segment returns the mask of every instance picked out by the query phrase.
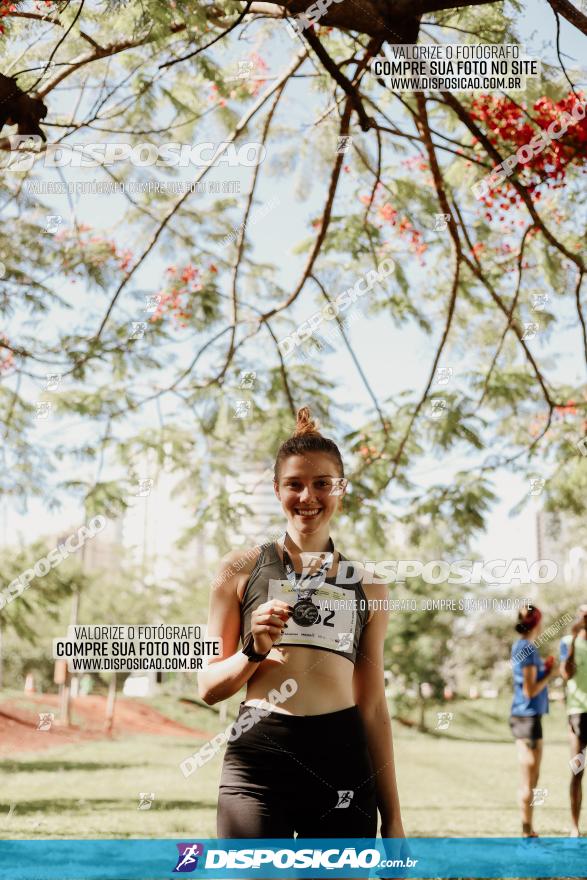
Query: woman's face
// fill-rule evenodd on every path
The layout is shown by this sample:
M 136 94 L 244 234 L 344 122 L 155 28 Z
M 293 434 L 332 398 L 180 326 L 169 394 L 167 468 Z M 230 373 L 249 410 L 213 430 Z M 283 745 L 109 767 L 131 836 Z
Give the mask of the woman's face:
M 340 475 L 336 462 L 327 454 L 319 452 L 309 452 L 302 455 L 291 455 L 280 466 L 279 481 L 274 483 L 275 492 L 281 503 L 289 523 L 303 534 L 313 534 L 325 526 L 339 507 L 344 488 L 339 485 Z

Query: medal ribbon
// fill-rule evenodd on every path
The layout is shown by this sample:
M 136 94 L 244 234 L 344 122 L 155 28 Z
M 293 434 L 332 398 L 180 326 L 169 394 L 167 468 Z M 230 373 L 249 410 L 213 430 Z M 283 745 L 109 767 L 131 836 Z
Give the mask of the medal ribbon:
M 331 567 L 334 557 L 334 545 L 332 539 L 329 537 L 329 551 L 326 551 L 326 558 L 322 563 L 318 571 L 309 575 L 300 575 L 298 581 L 298 576 L 295 571 L 289 555 L 285 547 L 285 541 L 288 536 L 287 531 L 284 536 L 283 545 L 283 561 L 286 572 L 286 576 L 296 592 L 300 601 L 308 600 L 317 591 L 324 581 L 326 576 L 326 571 Z

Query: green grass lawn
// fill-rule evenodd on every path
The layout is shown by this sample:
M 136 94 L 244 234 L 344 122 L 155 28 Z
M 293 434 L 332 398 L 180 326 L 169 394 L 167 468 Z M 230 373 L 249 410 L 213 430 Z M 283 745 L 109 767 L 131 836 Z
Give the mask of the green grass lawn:
M 91 742 L 33 754 L 27 753 L 0 760 L 0 837 L 16 839 L 50 838 L 173 837 L 216 837 L 215 809 L 223 751 L 186 780 L 178 769 L 180 761 L 204 743 L 188 734 L 184 737 L 137 736 Z M 507 726 L 507 700 L 464 701 L 427 709 L 427 721 L 431 728 L 436 724 L 436 709 L 455 713 L 448 731 L 424 733 L 393 722 L 398 779 L 406 833 L 411 836 L 516 836 L 520 830 L 516 797 L 518 774 L 516 751 Z M 554 704 L 545 722 L 545 751 L 540 786 L 549 789 L 545 804 L 536 809 L 536 828 L 542 835 L 565 835 L 569 830 L 568 783 L 570 775 L 565 716 L 561 704 Z M 209 710 L 180 703 L 168 696 L 149 703 L 177 720 L 210 732 L 211 736 L 226 726 Z M 150 810 L 138 810 L 139 792 L 154 792 L 155 799 Z M 11 817 L 7 820 L 10 804 L 16 805 Z

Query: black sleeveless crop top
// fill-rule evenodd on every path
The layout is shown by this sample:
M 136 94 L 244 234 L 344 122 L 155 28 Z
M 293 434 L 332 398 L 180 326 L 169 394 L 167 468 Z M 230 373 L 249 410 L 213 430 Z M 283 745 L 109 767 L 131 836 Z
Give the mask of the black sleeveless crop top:
M 352 565 L 352 583 L 336 584 L 336 577 L 327 578 L 312 597 L 312 602 L 319 608 L 319 617 L 315 623 L 303 627 L 293 621 L 292 616 L 287 620 L 288 627 L 273 646 L 299 645 L 338 653 L 355 663 L 360 638 L 369 616 L 368 602 L 362 584 L 362 579 L 357 579 Z M 262 545 L 256 564 L 246 585 L 241 605 L 241 639 L 243 644 L 250 632 L 252 611 L 273 597 L 294 605 L 299 597 L 287 578 L 286 570 L 274 543 Z M 341 553 L 339 562 L 347 562 Z M 351 576 L 345 576 L 344 581 L 351 580 Z

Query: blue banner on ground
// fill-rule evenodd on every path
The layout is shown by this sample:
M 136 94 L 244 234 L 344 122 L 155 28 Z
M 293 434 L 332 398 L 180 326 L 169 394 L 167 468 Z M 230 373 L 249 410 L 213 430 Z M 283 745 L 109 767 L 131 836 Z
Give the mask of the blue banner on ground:
M 519 838 L 412 838 L 404 840 L 380 839 L 208 839 L 187 837 L 182 839 L 70 840 L 24 840 L 0 841 L 0 880 L 165 880 L 184 874 L 196 878 L 292 878 L 400 878 L 587 878 L 587 839 L 545 838 L 526 840 Z

